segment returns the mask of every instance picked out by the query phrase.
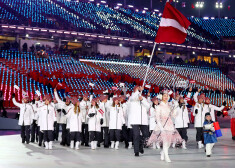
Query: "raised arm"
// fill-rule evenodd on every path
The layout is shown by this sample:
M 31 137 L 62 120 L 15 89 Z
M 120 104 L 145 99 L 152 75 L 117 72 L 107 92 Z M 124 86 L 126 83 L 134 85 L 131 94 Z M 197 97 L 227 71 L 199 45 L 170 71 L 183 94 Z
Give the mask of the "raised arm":
M 54 91 L 55 99 L 56 99 L 58 103 L 64 103 L 59 97 L 56 89 L 54 89 Z
M 14 99 L 16 98 L 13 98 L 12 101 L 14 105 L 20 108 L 22 105 L 23 104 L 19 103 Z

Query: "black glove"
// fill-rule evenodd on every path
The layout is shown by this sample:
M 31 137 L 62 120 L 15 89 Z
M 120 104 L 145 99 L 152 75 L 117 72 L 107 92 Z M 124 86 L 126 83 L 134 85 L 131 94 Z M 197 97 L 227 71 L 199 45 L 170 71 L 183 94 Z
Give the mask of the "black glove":
M 32 102 L 32 104 L 35 104 L 35 99 L 33 99 Z
M 222 105 L 225 106 L 227 105 L 227 102 L 225 100 Z
M 12 96 L 12 98 L 15 98 L 15 93 L 13 93 Z
M 100 119 L 100 123 L 102 126 L 103 122 L 103 119 Z
M 196 109 L 195 112 L 195 114 L 198 114 L 198 109 Z
M 33 120 L 33 125 L 36 125 L 36 120 Z
M 218 118 L 219 117 L 223 114 L 223 113 L 219 111 L 217 113 Z
M 91 96 L 93 93 L 93 89 L 90 90 Z
M 62 108 L 62 112 L 65 116 L 66 115 L 66 111 L 63 109 Z
M 90 117 L 94 117 L 95 113 L 91 113 L 87 115 Z
M 62 110 L 61 109 L 57 109 L 57 112 L 61 112 Z

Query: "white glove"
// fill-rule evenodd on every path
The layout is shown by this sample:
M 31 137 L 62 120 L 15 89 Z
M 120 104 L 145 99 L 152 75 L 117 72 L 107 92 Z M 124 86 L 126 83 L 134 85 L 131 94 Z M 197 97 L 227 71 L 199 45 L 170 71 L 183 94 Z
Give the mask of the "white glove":
M 204 124 L 204 129 L 208 130 L 211 129 L 212 125 L 210 124 L 206 124 L 205 126 Z
M 213 127 L 212 127 L 209 129 L 213 132 L 215 132 L 215 128 Z

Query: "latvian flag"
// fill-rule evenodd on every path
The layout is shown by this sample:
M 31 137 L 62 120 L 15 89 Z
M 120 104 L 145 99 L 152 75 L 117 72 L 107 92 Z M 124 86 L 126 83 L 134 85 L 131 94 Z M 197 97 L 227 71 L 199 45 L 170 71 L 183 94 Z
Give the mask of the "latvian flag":
M 187 101 L 190 101 L 190 98 L 189 97 L 185 97 L 186 102 Z
M 156 38 L 155 37 L 155 42 L 157 43 L 168 42 L 180 44 L 184 43 L 185 40 L 187 35 L 186 28 L 187 30 L 191 23 L 189 21 L 184 15 L 175 8 L 168 2 L 167 2 L 164 9 L 162 17 L 160 23 Z
M 98 111 L 102 116 L 104 113 L 105 112 L 101 109 L 99 109 Z
M 189 83 L 195 83 L 196 81 L 192 79 L 191 80 L 190 78 Z

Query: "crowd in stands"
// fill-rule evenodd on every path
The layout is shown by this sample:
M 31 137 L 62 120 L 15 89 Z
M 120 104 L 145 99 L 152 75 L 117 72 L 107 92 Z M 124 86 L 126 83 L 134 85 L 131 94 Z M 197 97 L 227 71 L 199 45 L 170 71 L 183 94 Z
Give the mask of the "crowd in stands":
M 61 0 L 53 0 L 49 1 L 45 0 L 40 0 L 30 1 L 24 0 L 20 1 L 12 0 L 0 0 L 1 8 L 1 16 L 0 14 L 1 23 L 23 25 L 37 27 L 42 27 L 54 29 L 77 31 L 119 36 L 144 39 L 153 40 L 156 35 L 160 19 L 159 13 L 147 11 L 144 13 L 130 9 L 121 7 L 117 9 L 111 5 L 107 6 L 84 2 Z M 194 45 L 208 48 L 213 47 L 221 49 L 225 47 L 220 39 L 223 36 L 234 36 L 234 32 L 229 25 L 233 24 L 234 19 L 224 19 L 220 18 L 206 20 L 202 18 L 195 18 L 189 17 L 189 20 L 193 23 L 187 31 L 188 35 L 185 44 Z

